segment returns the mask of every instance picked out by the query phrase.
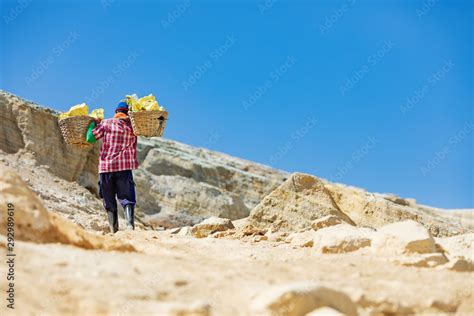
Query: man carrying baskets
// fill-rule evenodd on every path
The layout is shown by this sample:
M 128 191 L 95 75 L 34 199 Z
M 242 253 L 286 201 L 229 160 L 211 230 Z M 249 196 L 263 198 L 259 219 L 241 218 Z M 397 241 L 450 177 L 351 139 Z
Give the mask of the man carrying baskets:
M 137 136 L 134 134 L 128 114 L 129 109 L 127 102 L 120 102 L 117 107 L 113 119 L 102 120 L 98 119 L 91 123 L 95 125 L 90 127 L 87 136 L 88 142 L 94 142 L 99 139 L 103 139 L 103 143 L 100 150 L 99 171 L 99 194 L 103 201 L 104 208 L 106 209 L 111 232 L 116 233 L 119 227 L 118 222 L 117 198 L 124 209 L 128 229 L 134 229 L 134 210 L 136 202 L 135 185 L 133 178 L 132 170 L 138 169 L 137 152 Z

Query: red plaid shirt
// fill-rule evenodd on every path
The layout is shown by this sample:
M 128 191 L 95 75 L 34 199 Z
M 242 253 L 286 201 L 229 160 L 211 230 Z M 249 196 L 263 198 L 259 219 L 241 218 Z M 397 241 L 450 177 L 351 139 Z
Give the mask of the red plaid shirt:
M 103 138 L 103 143 L 100 152 L 99 173 L 104 173 L 136 169 L 138 168 L 137 153 L 137 138 L 134 134 L 130 121 L 122 119 L 107 119 L 100 122 L 92 131 L 92 132 L 97 140 Z

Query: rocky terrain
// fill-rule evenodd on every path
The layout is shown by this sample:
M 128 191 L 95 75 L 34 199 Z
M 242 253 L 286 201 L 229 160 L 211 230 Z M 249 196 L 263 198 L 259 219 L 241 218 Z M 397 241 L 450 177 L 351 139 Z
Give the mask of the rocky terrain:
M 472 210 L 445 210 L 416 204 L 415 200 L 388 194 L 370 193 L 362 189 L 335 183 L 307 174 L 291 174 L 237 158 L 165 139 L 139 139 L 140 168 L 134 173 L 139 199 L 137 230 L 110 235 L 101 202 L 97 196 L 97 174 L 98 144 L 82 150 L 65 146 L 59 131 L 56 112 L 3 91 L 0 95 L 0 199 L 0 248 L 6 253 L 7 204 L 14 205 L 16 236 L 15 250 L 18 260 L 15 273 L 16 307 L 14 313 L 1 305 L 0 315 L 137 315 L 380 315 L 435 314 L 470 315 L 474 313 L 474 218 Z M 6 265 L 0 264 L 0 274 L 7 275 Z M 5 293 L 7 284 L 2 280 L 0 290 Z
M 201 148 L 195 148 L 173 141 L 159 138 L 139 139 L 138 156 L 141 168 L 134 173 L 138 194 L 142 197 L 138 205 L 139 211 L 145 221 L 155 226 L 174 227 L 197 223 L 210 216 L 221 216 L 236 219 L 248 216 L 249 212 L 264 197 L 287 178 L 289 174 L 268 167 Z M 18 169 L 27 173 L 36 172 L 38 168 L 48 170 L 58 182 L 67 181 L 60 191 L 86 188 L 93 196 L 98 194 L 97 166 L 99 145 L 84 149 L 76 149 L 66 145 L 63 140 L 58 125 L 56 112 L 0 90 L 0 105 L 3 110 L 1 117 L 5 123 L 0 126 L 0 154 Z M 36 185 L 32 183 L 33 187 L 44 199 L 52 209 L 75 217 L 75 222 L 89 228 L 91 224 L 85 218 L 81 219 L 75 208 L 68 207 L 71 198 L 76 199 L 83 212 L 101 213 L 101 203 L 88 204 L 83 199 L 90 201 L 91 195 L 83 190 L 75 195 L 66 191 L 64 196 L 57 197 L 55 184 L 47 190 L 41 182 Z M 37 177 L 24 174 L 28 180 L 35 182 Z M 66 198 L 66 203 L 59 201 L 62 197 Z

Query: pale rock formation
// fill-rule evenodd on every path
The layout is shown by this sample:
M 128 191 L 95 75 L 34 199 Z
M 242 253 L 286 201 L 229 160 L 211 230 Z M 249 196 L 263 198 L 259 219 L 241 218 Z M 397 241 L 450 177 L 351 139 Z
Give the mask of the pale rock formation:
M 192 179 L 198 183 L 204 183 L 217 188 L 240 196 L 247 208 L 252 209 L 268 194 L 278 186 L 288 177 L 287 173 L 260 164 L 229 156 L 223 153 L 214 152 L 203 148 L 197 148 L 174 141 L 161 138 L 141 138 L 138 146 L 141 168 L 153 175 L 164 176 L 179 176 Z
M 0 205 L 14 204 L 16 226 L 16 251 L 20 260 L 16 266 L 17 310 L 19 314 L 83 315 L 112 314 L 210 315 L 230 315 L 293 315 L 338 313 L 348 315 L 454 314 L 469 315 L 474 313 L 472 286 L 472 210 L 449 212 L 416 204 L 415 200 L 385 194 L 369 193 L 360 189 L 332 183 L 308 175 L 296 174 L 283 184 L 289 174 L 254 163 L 163 139 L 139 139 L 140 169 L 135 173 L 139 199 L 138 215 L 162 217 L 157 225 L 169 227 L 190 225 L 179 229 L 151 231 L 137 221 L 137 231 L 124 231 L 111 236 L 99 236 L 108 230 L 105 213 L 97 195 L 97 147 L 79 151 L 66 147 L 59 133 L 56 113 L 4 92 L 0 92 L 0 188 Z M 7 249 L 7 212 L 0 212 L 0 249 Z M 323 284 L 286 284 L 293 280 L 322 280 Z M 189 238 L 193 229 L 201 236 L 230 239 L 225 240 Z M 196 221 L 217 215 L 230 220 L 212 219 L 192 228 Z M 269 198 L 258 206 L 248 218 L 242 218 L 270 192 Z M 403 223 L 387 228 L 383 226 L 408 219 L 421 224 Z M 449 236 L 468 232 L 460 236 L 436 239 L 434 247 L 430 236 Z M 368 247 L 375 238 L 379 243 L 377 247 Z M 114 293 L 115 300 L 110 300 L 104 293 Z M 268 289 L 269 284 L 283 284 Z
M 50 172 L 68 181 L 77 181 L 82 185 L 91 189 L 97 191 L 97 167 L 98 147 L 91 147 L 87 149 L 76 149 L 65 144 L 57 122 L 57 111 L 41 107 L 31 102 L 0 90 L 0 118 L 2 122 L 0 126 L 0 150 L 11 155 L 20 152 L 28 152 L 33 153 L 37 165 L 48 165 Z
M 343 222 L 339 217 L 331 215 L 330 215 L 317 219 L 311 223 L 312 228 L 315 230 L 319 230 L 319 229 L 337 225 L 342 224 Z
M 470 233 L 451 237 L 443 238 L 436 238 L 436 243 L 442 247 L 442 249 L 450 260 L 457 258 L 463 258 L 472 262 L 474 262 L 474 234 Z
M 387 225 L 379 229 L 373 238 L 372 245 L 373 251 L 377 253 L 401 254 L 412 254 L 416 253 L 420 254 L 435 253 L 436 249 L 435 242 L 429 231 L 422 225 L 413 221 L 405 221 Z
M 440 247 L 436 245 L 434 240 L 430 233 L 425 227 L 418 223 L 413 221 L 402 222 L 390 224 L 381 228 L 374 236 L 372 243 L 372 250 L 374 254 L 385 258 L 393 262 L 404 266 L 408 266 L 430 268 L 441 266 L 448 268 L 448 259 L 445 255 Z
M 191 227 L 189 226 L 185 226 L 187 227 L 182 227 L 178 233 L 177 235 L 182 236 L 192 236 Z
M 258 242 L 270 239 L 267 233 L 268 231 L 257 228 L 250 224 L 246 223 L 246 221 L 239 220 L 232 222 L 234 229 L 228 229 L 230 230 L 216 232 L 211 235 L 214 238 L 224 238 L 237 239 L 245 241 L 249 241 Z
M 474 271 L 474 234 L 469 234 L 460 235 L 446 238 L 435 238 L 437 245 L 441 246 L 441 249 L 449 260 L 449 263 L 443 267 L 455 271 L 466 272 L 470 272 Z
M 314 233 L 314 246 L 317 252 L 325 254 L 328 253 L 345 253 L 359 250 L 359 249 L 371 246 L 371 240 L 374 234 L 374 230 L 367 228 L 360 228 L 346 224 L 334 226 L 321 229 L 315 232 Z
M 139 169 L 135 173 L 139 201 L 136 214 L 159 226 L 172 227 L 193 225 L 210 216 L 221 216 L 233 219 L 244 217 L 260 202 L 250 218 L 259 223 L 260 228 L 284 229 L 291 232 L 310 226 L 311 221 L 327 215 L 339 216 L 346 223 L 378 228 L 390 223 L 409 219 L 419 222 L 429 229 L 433 236 L 450 236 L 473 231 L 473 210 L 459 210 L 451 212 L 416 204 L 414 199 L 404 199 L 394 195 L 371 193 L 361 189 L 333 183 L 307 175 L 297 174 L 272 193 L 280 185 L 289 177 L 288 173 L 258 164 L 201 148 L 195 148 L 175 141 L 159 138 L 140 138 L 138 146 Z M 7 158 L 11 167 L 18 170 L 31 187 L 35 186 L 35 190 L 48 208 L 60 213 L 89 229 L 105 231 L 107 226 L 103 224 L 104 213 L 97 195 L 97 171 L 99 144 L 86 149 L 75 149 L 64 144 L 57 121 L 57 112 L 40 106 L 4 91 L 0 91 L 0 118 L 3 122 L 0 128 L 0 159 Z M 33 175 L 34 168 L 42 168 L 41 177 L 48 174 L 60 183 L 49 187 L 39 186 L 38 174 Z M 96 197 L 80 191 L 73 181 L 86 188 Z M 75 188 L 67 199 L 66 182 Z M 57 199 L 53 192 L 57 187 L 61 188 L 61 194 Z M 29 175 L 25 173 L 23 160 L 29 161 L 27 168 Z M 91 215 L 95 220 L 86 219 Z
M 474 272 L 474 264 L 470 261 L 463 258 L 456 258 L 449 261 L 449 262 L 439 268 L 460 272 Z
M 70 244 L 79 247 L 89 249 L 103 249 L 125 251 L 135 251 L 132 246 L 107 237 L 97 236 L 91 234 L 69 221 L 64 219 L 57 215 L 46 210 L 39 198 L 28 187 L 21 179 L 14 170 L 0 165 L 0 173 L 2 176 L 0 180 L 0 205 L 8 206 L 10 214 L 3 210 L 0 214 L 0 234 L 9 237 L 7 229 L 9 223 L 14 223 L 14 236 L 16 240 L 31 241 L 38 243 L 50 243 L 57 242 L 65 244 Z
M 151 184 L 146 193 L 141 195 L 142 203 L 141 210 L 153 210 L 144 216 L 145 221 L 155 226 L 161 226 L 167 228 L 196 224 L 211 216 L 216 216 L 228 218 L 233 220 L 248 216 L 249 211 L 238 195 L 223 190 L 205 183 L 199 183 L 192 179 L 179 176 L 156 176 L 148 174 L 142 170 L 135 171 L 137 182 L 143 188 L 146 183 Z M 146 207 L 147 203 L 151 205 L 155 203 L 156 210 Z
M 312 230 L 306 230 L 301 232 L 291 233 L 287 238 L 286 236 L 285 242 L 290 243 L 294 246 L 299 247 L 313 247 L 314 245 L 315 232 Z
M 247 227 L 245 226 L 249 225 L 248 221 L 248 217 L 240 219 L 231 221 L 236 228 L 237 229 Z
M 251 209 L 267 194 L 285 180 L 286 173 L 254 163 L 207 150 L 202 148 L 196 148 L 173 141 L 159 138 L 141 139 L 138 147 L 139 153 L 140 169 L 136 171 L 137 192 L 142 197 L 141 201 L 140 210 L 147 215 L 143 219 L 154 226 L 173 227 L 195 224 L 210 216 L 224 217 L 234 220 L 247 217 Z
M 139 138 L 138 153 L 140 168 L 135 173 L 139 202 L 137 206 L 137 215 L 151 221 L 155 226 L 175 227 L 195 224 L 210 216 L 222 216 L 234 219 L 245 217 L 258 202 L 286 179 L 287 173 L 258 164 L 201 148 L 196 148 L 173 141 L 159 138 Z M 11 156 L 12 167 L 19 169 L 24 156 L 31 156 L 32 168 L 42 166 L 59 179 L 78 183 L 97 196 L 98 190 L 97 168 L 100 143 L 85 149 L 77 149 L 64 143 L 57 121 L 57 112 L 43 107 L 4 91 L 0 91 L 0 118 L 3 123 L 0 127 L 0 155 Z M 84 223 L 85 227 L 103 231 L 107 229 L 101 224 L 103 218 L 93 223 Z M 64 205 L 57 209 L 71 209 L 84 206 L 78 203 L 64 201 Z M 98 206 L 84 212 L 104 215 L 99 201 Z M 152 216 L 162 212 L 160 216 Z M 76 216 L 70 213 L 66 216 Z M 76 219 L 79 224 L 81 219 Z
M 296 173 L 291 175 L 289 179 L 269 195 L 263 199 L 261 203 L 252 210 L 248 221 L 257 227 L 270 228 L 275 231 L 277 230 L 296 231 L 302 229 L 311 227 L 312 221 L 324 216 L 331 215 L 339 217 L 350 224 L 354 223 L 345 214 L 341 212 L 335 203 L 328 190 L 326 190 L 323 182 L 314 176 Z
M 212 233 L 225 231 L 234 228 L 231 220 L 222 218 L 215 217 L 211 217 L 192 227 L 191 232 L 194 237 L 199 238 L 203 238 L 207 237 Z
M 346 224 L 342 224 L 340 225 L 327 227 L 315 231 L 311 229 L 290 234 L 285 240 L 285 242 L 297 247 L 314 247 L 317 252 L 322 254 L 341 253 L 353 252 L 371 245 L 371 239 L 374 233 L 373 229 L 365 228 L 360 228 Z
M 190 226 L 183 226 L 185 227 L 180 227 L 172 229 L 169 230 L 170 234 L 174 234 L 178 236 L 192 236 L 191 229 L 193 228 Z
M 70 182 L 52 174 L 49 166 L 45 165 L 37 166 L 32 153 L 28 152 L 21 152 L 11 155 L 3 154 L 0 150 L 0 165 L 4 165 L 14 169 L 31 190 L 37 195 L 46 209 L 67 219 L 87 230 L 102 233 L 109 233 L 109 226 L 107 220 L 107 216 L 101 200 L 87 189 L 76 182 Z M 137 229 L 146 229 L 138 217 L 135 225 Z M 120 231 L 126 228 L 125 222 L 120 216 L 119 221 Z
M 334 184 L 310 175 L 295 173 L 289 177 L 287 181 L 263 199 L 261 203 L 252 210 L 248 219 L 253 225 L 278 231 L 297 231 L 311 226 L 312 222 L 326 216 L 334 216 L 349 224 L 365 227 L 379 228 L 391 223 L 407 220 L 412 220 L 420 223 L 424 226 L 435 236 L 450 236 L 468 232 L 469 228 L 465 224 L 465 220 L 456 215 L 446 216 L 438 209 L 417 205 L 415 201 L 410 199 L 404 199 L 391 195 L 369 193 L 364 190 L 339 184 Z
M 460 222 L 462 229 L 462 233 L 470 231 L 474 231 L 474 209 L 458 209 L 448 210 L 436 209 L 429 207 L 423 206 L 424 209 L 429 210 L 436 210 L 436 214 L 449 220 L 453 222 Z M 417 206 L 420 207 L 422 206 Z
M 466 220 L 467 215 L 461 216 L 455 214 L 449 215 L 450 213 L 443 210 L 416 204 L 416 201 L 412 199 L 405 199 L 392 195 L 374 193 L 370 193 L 362 189 L 348 186 L 341 184 L 325 182 L 325 186 L 333 198 L 339 209 L 352 219 L 351 220 L 358 226 L 366 226 L 375 228 L 379 228 L 391 223 L 408 220 L 412 220 L 420 223 L 428 229 L 433 236 L 450 236 L 460 234 L 469 231 L 469 227 Z
M 279 286 L 270 289 L 262 293 L 256 297 L 252 304 L 252 310 L 255 315 L 276 315 L 299 316 L 307 315 L 310 312 L 322 307 L 328 307 L 350 316 L 357 315 L 357 310 L 356 306 L 346 294 L 340 291 L 316 284 L 312 283 L 299 283 Z

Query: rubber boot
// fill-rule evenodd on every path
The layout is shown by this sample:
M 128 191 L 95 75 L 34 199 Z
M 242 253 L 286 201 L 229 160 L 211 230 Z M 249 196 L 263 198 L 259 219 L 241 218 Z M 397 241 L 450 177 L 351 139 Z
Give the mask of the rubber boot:
M 111 211 L 107 211 L 108 218 L 110 230 L 112 234 L 115 234 L 118 230 L 119 229 L 118 214 L 117 210 L 113 210 Z
M 134 205 L 130 205 L 130 204 L 125 206 L 124 211 L 127 223 L 127 228 L 131 230 L 133 230 L 135 229 L 134 220 Z
M 124 220 L 126 220 L 125 210 L 123 209 L 119 211 L 120 215 L 119 216 Z

